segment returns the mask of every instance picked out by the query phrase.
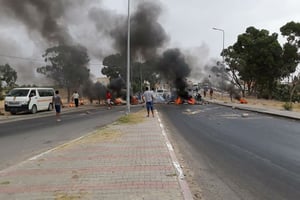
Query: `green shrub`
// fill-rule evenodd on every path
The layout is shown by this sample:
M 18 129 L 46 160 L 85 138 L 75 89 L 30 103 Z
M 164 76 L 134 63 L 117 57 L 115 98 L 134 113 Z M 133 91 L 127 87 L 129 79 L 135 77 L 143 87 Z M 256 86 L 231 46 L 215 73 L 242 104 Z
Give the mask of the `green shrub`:
M 286 102 L 283 104 L 283 108 L 286 110 L 291 111 L 293 107 L 292 103 L 288 102 Z

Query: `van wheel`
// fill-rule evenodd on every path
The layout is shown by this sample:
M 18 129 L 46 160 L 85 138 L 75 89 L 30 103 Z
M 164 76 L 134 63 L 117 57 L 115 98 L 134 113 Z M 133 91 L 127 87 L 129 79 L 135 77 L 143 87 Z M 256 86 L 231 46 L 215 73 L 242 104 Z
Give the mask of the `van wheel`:
M 48 107 L 48 111 L 52 111 L 53 109 L 53 104 L 51 102 Z
M 37 113 L 37 109 L 36 105 L 33 105 L 31 111 L 32 115 L 33 114 Z
M 10 111 L 11 115 L 16 115 L 16 112 L 11 112 Z

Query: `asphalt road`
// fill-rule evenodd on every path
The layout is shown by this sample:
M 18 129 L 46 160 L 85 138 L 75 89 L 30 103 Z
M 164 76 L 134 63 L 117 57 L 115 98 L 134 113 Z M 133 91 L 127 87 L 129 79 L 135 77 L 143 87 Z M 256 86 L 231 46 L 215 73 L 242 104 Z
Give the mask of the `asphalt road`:
M 266 115 L 238 110 L 217 105 L 210 104 L 208 105 L 197 105 L 193 106 L 187 105 L 156 105 L 162 116 L 164 123 L 168 130 L 172 141 L 177 143 L 177 147 L 184 158 L 184 164 L 193 176 L 193 180 L 202 191 L 204 199 L 228 199 L 232 200 L 236 199 L 275 200 L 300 200 L 300 126 L 299 122 L 287 119 Z
M 112 109 L 113 110 L 108 110 L 104 107 L 87 107 L 87 109 L 81 109 L 78 111 L 67 112 L 63 108 L 61 117 L 62 121 L 60 122 L 56 122 L 54 112 L 46 112 L 34 114 L 26 114 L 14 116 L 10 120 L 0 124 L 0 170 L 6 168 L 38 154 L 46 151 L 59 145 L 87 134 L 97 129 L 113 122 L 121 116 L 125 114 L 126 106 L 119 106 Z M 132 113 L 136 110 L 141 109 L 141 107 L 132 107 L 131 109 Z

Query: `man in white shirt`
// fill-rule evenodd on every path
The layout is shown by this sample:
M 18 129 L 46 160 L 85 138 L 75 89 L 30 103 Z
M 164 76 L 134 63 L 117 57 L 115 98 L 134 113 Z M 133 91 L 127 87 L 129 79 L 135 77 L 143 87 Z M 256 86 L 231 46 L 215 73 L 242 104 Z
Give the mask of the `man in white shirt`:
M 78 107 L 79 103 L 79 95 L 77 91 L 74 91 L 73 96 L 72 94 L 72 99 L 73 99 L 76 107 Z
M 154 96 L 152 90 L 151 92 L 147 86 L 145 89 L 144 95 L 143 93 L 143 98 L 144 102 L 146 102 L 147 113 L 147 117 L 149 117 L 150 109 L 153 117 L 154 117 L 153 104 L 153 102 Z

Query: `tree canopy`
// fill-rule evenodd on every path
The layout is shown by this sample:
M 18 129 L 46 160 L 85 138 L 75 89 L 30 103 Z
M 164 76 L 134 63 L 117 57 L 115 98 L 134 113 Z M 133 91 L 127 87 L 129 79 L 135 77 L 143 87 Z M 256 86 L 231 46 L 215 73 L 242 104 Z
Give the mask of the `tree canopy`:
M 286 77 L 290 74 L 294 72 L 299 62 L 299 57 L 296 46 L 290 42 L 286 43 L 282 48 L 278 40 L 278 34 L 275 33 L 271 34 L 266 29 L 259 30 L 254 27 L 248 27 L 245 33 L 238 36 L 237 42 L 223 51 L 222 54 L 225 57 L 225 61 L 233 75 L 236 76 L 236 83 L 240 84 L 237 77 L 239 77 L 247 86 L 249 93 L 255 92 L 259 95 L 271 98 L 272 92 L 276 86 L 276 83 L 281 79 Z
M 6 65 L 0 65 L 0 71 L 1 77 L 1 81 L 4 81 L 8 87 L 13 87 L 15 85 L 17 78 L 17 72 L 8 64 L 4 64 Z
M 62 45 L 49 48 L 46 50 L 43 56 L 45 59 L 46 65 L 41 67 L 37 69 L 37 72 L 43 74 L 52 79 L 60 86 L 68 88 L 68 97 L 69 99 L 71 89 L 77 88 L 89 79 L 89 70 L 87 66 L 89 62 L 89 57 L 87 53 L 87 49 L 81 46 L 75 46 Z
M 101 71 L 103 75 L 106 75 L 110 80 L 115 79 L 120 77 L 124 79 L 126 78 L 126 72 L 127 74 L 126 68 L 126 57 L 120 54 L 114 54 L 104 58 L 103 63 L 104 66 Z

